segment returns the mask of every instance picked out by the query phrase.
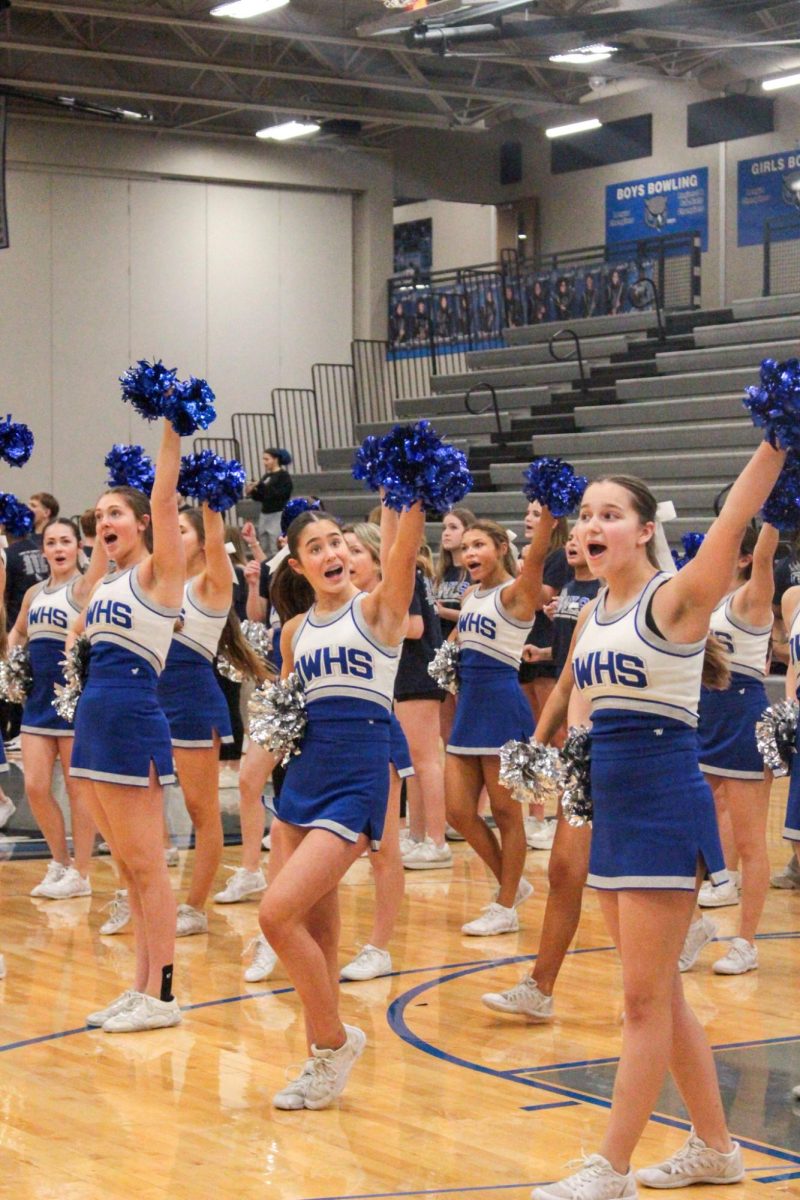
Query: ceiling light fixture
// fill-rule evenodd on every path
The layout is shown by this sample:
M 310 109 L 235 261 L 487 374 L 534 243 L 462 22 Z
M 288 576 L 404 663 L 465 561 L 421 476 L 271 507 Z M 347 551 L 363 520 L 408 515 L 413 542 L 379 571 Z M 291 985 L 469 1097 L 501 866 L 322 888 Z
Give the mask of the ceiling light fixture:
M 210 12 L 210 16 L 243 19 L 255 17 L 282 8 L 288 4 L 291 0 L 227 0 L 227 2 L 215 6 Z
M 577 48 L 564 53 L 549 55 L 550 63 L 563 64 L 587 65 L 609 59 L 617 51 L 617 47 L 601 44 L 594 44 Z
M 762 89 L 766 91 L 771 91 L 800 85 L 800 73 L 792 74 L 765 80 L 761 84 Z
M 285 141 L 308 136 L 319 131 L 321 125 L 312 121 L 303 122 L 299 121 L 291 121 L 265 128 L 256 132 L 256 137 L 266 140 Z
M 596 118 L 592 118 L 584 120 L 550 128 L 545 129 L 545 135 L 549 138 L 553 138 L 575 134 L 599 128 L 602 126 L 602 122 Z

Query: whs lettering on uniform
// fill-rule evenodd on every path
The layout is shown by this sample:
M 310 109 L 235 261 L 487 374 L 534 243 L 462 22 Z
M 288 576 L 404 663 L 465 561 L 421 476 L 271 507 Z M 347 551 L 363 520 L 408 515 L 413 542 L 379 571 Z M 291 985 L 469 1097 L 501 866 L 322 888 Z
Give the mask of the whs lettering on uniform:
M 458 623 L 458 629 L 460 633 L 472 632 L 489 640 L 496 640 L 496 622 L 487 616 L 473 612 L 460 615 Z
M 574 658 L 573 669 L 576 683 L 579 688 L 608 684 L 643 689 L 648 686 L 646 665 L 640 656 L 629 653 L 599 650 Z
M 68 622 L 67 613 L 63 610 L 59 608 L 50 608 L 41 607 L 29 610 L 28 621 L 29 627 L 41 624 L 48 624 L 64 630 L 68 629 Z
M 90 605 L 87 612 L 86 627 L 103 621 L 118 628 L 130 629 L 134 626 L 131 606 L 124 602 L 116 600 L 105 600 L 97 599 Z
M 324 647 L 303 655 L 295 663 L 295 667 L 305 685 L 313 680 L 329 676 L 350 676 L 355 678 L 372 680 L 374 676 L 374 665 L 372 656 L 368 651 L 352 647 Z
M 790 656 L 793 664 L 800 662 L 800 633 L 790 638 Z

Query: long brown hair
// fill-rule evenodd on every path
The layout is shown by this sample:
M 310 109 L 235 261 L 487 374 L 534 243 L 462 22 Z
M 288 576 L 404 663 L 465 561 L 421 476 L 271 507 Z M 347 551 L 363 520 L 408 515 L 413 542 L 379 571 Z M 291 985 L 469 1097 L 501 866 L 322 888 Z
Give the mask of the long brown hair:
M 147 518 L 146 526 L 144 532 L 144 544 L 149 553 L 153 551 L 152 515 L 150 501 L 146 494 L 138 489 L 125 485 L 118 485 L 106 489 L 103 495 L 119 495 L 131 510 L 138 521 Z
M 633 509 L 637 514 L 642 524 L 656 523 L 657 501 L 647 484 L 638 477 L 621 474 L 602 476 L 591 481 L 592 484 L 608 482 L 621 487 L 629 493 Z M 648 562 L 655 567 L 660 568 L 655 545 L 655 540 L 652 536 L 645 545 Z
M 514 579 L 517 575 L 517 564 L 511 549 L 511 545 L 508 534 L 505 529 L 492 519 L 475 519 L 470 526 L 470 531 L 480 531 L 487 535 L 501 554 L 502 567 Z
M 712 690 L 725 690 L 730 686 L 731 676 L 730 659 L 722 644 L 713 634 L 709 634 L 706 641 L 702 675 L 702 683 L 705 688 Z

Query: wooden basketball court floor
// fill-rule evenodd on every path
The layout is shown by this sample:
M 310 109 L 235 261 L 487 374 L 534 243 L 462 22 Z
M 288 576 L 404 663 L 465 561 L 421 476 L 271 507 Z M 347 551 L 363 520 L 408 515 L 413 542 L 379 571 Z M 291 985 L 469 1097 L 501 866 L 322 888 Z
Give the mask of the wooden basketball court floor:
M 208 935 L 181 939 L 176 951 L 176 991 L 185 1010 L 178 1029 L 114 1036 L 84 1027 L 85 1014 L 116 996 L 131 979 L 131 935 L 100 938 L 101 908 L 114 894 L 109 860 L 95 860 L 92 899 L 35 902 L 27 894 L 44 872 L 41 859 L 0 862 L 0 946 L 9 969 L 0 991 L 0 1196 L 23 1200 L 217 1200 L 356 1200 L 412 1196 L 524 1200 L 535 1183 L 562 1177 L 568 1161 L 596 1149 L 603 1130 L 620 1042 L 621 988 L 619 967 L 592 893 L 587 890 L 581 927 L 558 984 L 554 1023 L 538 1026 L 490 1013 L 479 1002 L 482 991 L 506 988 L 520 976 L 536 949 L 547 889 L 547 854 L 529 852 L 526 871 L 537 892 L 521 911 L 520 933 L 487 939 L 465 938 L 459 927 L 489 901 L 492 888 L 472 853 L 456 845 L 453 871 L 407 872 L 407 900 L 393 947 L 394 974 L 373 981 L 343 984 L 343 1018 L 364 1028 L 369 1043 L 339 1104 L 326 1111 L 277 1112 L 269 1099 L 305 1055 L 299 1004 L 280 966 L 264 984 L 244 984 L 242 951 L 257 930 L 256 902 L 213 908 Z M 748 1200 L 800 1195 L 800 1102 L 792 1102 L 791 1087 L 800 1081 L 800 892 L 770 890 L 759 940 L 760 969 L 742 977 L 715 977 L 710 968 L 721 947 L 708 947 L 684 983 L 714 1046 L 732 1132 L 745 1146 L 746 1181 L 734 1188 L 694 1187 L 692 1198 L 733 1195 Z M 368 864 L 361 859 L 342 884 L 343 960 L 368 936 L 373 895 Z M 667 1088 L 634 1158 L 637 1167 L 660 1159 L 684 1140 L 687 1123 L 678 1098 Z M 787 862 L 787 847 L 780 839 L 786 783 L 773 787 L 769 840 L 774 868 Z M 712 912 L 722 937 L 735 933 L 737 908 Z M 189 873 L 190 851 L 172 877 L 179 890 Z

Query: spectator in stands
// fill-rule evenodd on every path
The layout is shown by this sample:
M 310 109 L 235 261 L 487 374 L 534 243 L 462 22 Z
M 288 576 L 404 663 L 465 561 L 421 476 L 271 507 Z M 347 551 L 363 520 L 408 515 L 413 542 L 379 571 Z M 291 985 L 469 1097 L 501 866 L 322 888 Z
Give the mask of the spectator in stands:
M 13 628 L 20 610 L 25 593 L 30 586 L 48 577 L 49 569 L 41 548 L 42 537 L 34 531 L 24 536 L 14 536 L 7 532 L 5 599 L 6 613 L 6 628 Z M 22 711 L 22 706 L 3 700 L 0 704 L 0 724 L 3 740 L 8 751 L 17 751 L 20 747 L 19 739 Z
M 32 495 L 29 500 L 28 504 L 34 515 L 34 533 L 39 547 L 41 547 L 43 531 L 48 522 L 58 516 L 60 509 L 59 501 L 52 495 L 45 492 L 39 492 Z
M 261 504 L 261 512 L 258 523 L 258 538 L 263 548 L 268 555 L 276 551 L 280 528 L 281 513 L 291 496 L 293 485 L 287 467 L 292 463 L 292 456 L 286 449 L 271 447 L 264 450 L 262 458 L 264 469 L 264 473 L 259 481 L 249 484 L 246 490 L 248 495 Z
M 96 521 L 95 514 L 93 509 L 87 509 L 79 518 L 79 525 L 81 536 L 80 546 L 83 553 L 87 559 L 91 556 L 96 536 Z

